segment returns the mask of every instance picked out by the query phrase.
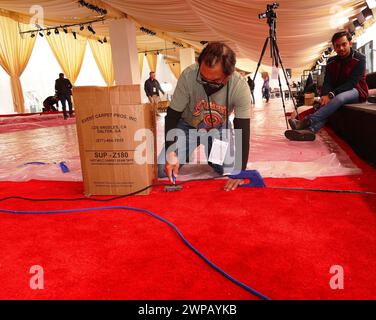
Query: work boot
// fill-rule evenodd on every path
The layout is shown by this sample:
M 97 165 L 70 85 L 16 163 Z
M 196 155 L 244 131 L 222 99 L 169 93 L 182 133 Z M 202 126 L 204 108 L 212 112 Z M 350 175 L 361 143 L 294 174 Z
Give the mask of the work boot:
M 293 141 L 314 141 L 316 136 L 314 132 L 306 129 L 307 130 L 286 130 L 285 133 L 285 137 L 290 140 Z
M 309 118 L 306 118 L 301 121 L 296 119 L 289 119 L 288 121 L 290 125 L 291 129 L 296 130 L 302 130 L 308 128 L 311 124 L 311 122 Z

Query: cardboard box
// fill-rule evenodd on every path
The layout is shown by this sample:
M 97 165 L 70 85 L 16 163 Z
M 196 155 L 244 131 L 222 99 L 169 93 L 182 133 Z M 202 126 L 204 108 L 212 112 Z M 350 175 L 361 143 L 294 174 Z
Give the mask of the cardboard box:
M 171 102 L 167 100 L 165 101 L 159 101 L 157 104 L 157 111 L 160 112 L 166 112 L 168 107 L 169 107 L 170 103 Z
M 77 129 L 85 195 L 121 195 L 138 191 L 152 184 L 156 176 L 156 164 L 155 113 L 151 104 L 141 104 L 140 85 L 130 86 L 98 87 L 74 87 L 75 108 Z M 147 144 L 145 136 L 142 141 L 135 141 L 135 133 L 140 129 L 145 129 L 152 133 Z M 151 189 L 148 189 L 139 194 L 149 194 Z
M 304 105 L 308 106 L 312 106 L 314 103 L 315 94 L 313 93 L 305 93 L 304 98 Z

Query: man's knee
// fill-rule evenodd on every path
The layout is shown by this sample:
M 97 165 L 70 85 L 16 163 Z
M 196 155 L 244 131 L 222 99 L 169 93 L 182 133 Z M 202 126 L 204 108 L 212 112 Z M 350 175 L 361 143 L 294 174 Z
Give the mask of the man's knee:
M 334 96 L 333 101 L 334 101 L 338 104 L 340 105 L 344 105 L 346 102 L 346 100 L 344 96 L 343 95 L 339 95 L 335 97 Z
M 356 89 L 352 89 L 352 90 L 347 91 L 339 94 L 333 98 L 338 104 L 343 105 L 347 103 L 354 103 L 354 101 L 357 101 L 359 97 L 359 94 Z

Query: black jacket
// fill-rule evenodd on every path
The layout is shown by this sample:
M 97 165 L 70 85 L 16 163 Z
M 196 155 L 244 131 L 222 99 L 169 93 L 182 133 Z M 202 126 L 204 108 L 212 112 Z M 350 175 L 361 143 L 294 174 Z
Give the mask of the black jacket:
M 57 107 L 58 105 L 58 101 L 60 101 L 53 96 L 50 96 L 46 98 L 43 102 L 43 104 L 45 107 L 49 106 L 53 106 L 55 103 Z
M 68 95 L 68 96 L 72 95 L 72 85 L 69 79 L 64 78 L 62 79 L 60 78 L 55 81 L 55 89 L 57 96 Z
M 157 79 L 151 80 L 150 78 L 145 81 L 144 88 L 146 95 L 149 96 L 158 95 L 159 97 L 159 91 L 161 91 L 164 95 L 164 91 L 161 88 L 159 83 Z M 155 89 L 155 90 L 153 89 L 154 87 Z

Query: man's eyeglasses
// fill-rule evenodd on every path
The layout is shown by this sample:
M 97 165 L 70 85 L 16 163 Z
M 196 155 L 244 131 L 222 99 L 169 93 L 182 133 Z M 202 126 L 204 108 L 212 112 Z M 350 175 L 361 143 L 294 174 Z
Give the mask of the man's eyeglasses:
M 224 86 L 222 82 L 219 83 L 210 81 L 203 80 L 201 74 L 200 75 L 200 71 L 198 68 L 196 79 L 197 82 L 203 85 L 205 85 L 214 89 L 218 89 Z

